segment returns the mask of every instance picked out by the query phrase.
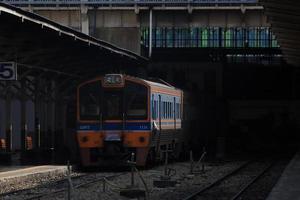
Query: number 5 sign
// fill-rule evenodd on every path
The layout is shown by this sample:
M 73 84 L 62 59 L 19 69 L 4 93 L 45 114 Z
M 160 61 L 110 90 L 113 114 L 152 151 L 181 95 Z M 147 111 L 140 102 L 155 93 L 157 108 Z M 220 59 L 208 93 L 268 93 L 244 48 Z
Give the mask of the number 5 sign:
M 13 62 L 0 62 L 0 80 L 17 80 L 17 68 L 15 63 Z

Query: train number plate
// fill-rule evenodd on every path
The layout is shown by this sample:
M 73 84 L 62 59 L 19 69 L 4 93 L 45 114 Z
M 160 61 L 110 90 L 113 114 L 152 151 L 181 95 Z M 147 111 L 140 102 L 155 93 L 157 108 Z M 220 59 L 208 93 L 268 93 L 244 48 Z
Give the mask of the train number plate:
M 105 141 L 121 141 L 120 135 L 117 133 L 107 133 L 105 137 Z

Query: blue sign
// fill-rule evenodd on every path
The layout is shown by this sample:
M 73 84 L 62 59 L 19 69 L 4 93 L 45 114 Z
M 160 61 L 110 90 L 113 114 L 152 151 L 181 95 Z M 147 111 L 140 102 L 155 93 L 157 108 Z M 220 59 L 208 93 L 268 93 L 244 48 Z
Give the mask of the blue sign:
M 17 80 L 17 68 L 15 63 L 13 62 L 0 62 L 0 80 Z

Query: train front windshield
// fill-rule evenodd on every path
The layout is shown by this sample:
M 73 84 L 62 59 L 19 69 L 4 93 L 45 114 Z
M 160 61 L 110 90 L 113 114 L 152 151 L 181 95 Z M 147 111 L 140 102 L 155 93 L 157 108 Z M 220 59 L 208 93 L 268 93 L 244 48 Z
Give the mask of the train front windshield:
M 148 108 L 147 103 L 147 88 L 142 85 L 128 81 L 125 82 L 125 87 L 116 89 L 117 88 L 103 88 L 100 81 L 93 82 L 83 85 L 79 90 L 79 114 L 80 120 L 101 120 L 101 114 L 103 120 L 123 120 L 123 113 L 126 120 L 143 120 L 147 119 Z
M 123 100 L 122 98 L 123 96 L 122 91 L 118 90 L 119 91 L 111 91 L 106 89 L 103 93 L 103 100 L 102 98 L 103 106 L 103 119 L 114 120 L 122 119 L 123 109 L 122 110 L 123 105 L 122 104 Z

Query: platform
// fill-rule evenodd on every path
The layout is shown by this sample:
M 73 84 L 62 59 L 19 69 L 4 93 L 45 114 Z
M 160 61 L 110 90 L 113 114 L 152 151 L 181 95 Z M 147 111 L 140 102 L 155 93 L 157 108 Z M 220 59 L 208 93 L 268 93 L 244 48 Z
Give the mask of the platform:
M 298 152 L 290 162 L 284 171 L 279 180 L 275 186 L 272 190 L 267 199 L 268 200 L 300 200 L 300 152 Z
M 67 171 L 67 166 L 44 165 L 43 165 L 41 166 L 0 166 L 0 182 L 4 180 L 13 179 L 17 178 L 20 179 L 28 177 L 28 178 L 32 177 L 36 175 L 41 176 L 47 176 L 53 174 L 65 174 Z

